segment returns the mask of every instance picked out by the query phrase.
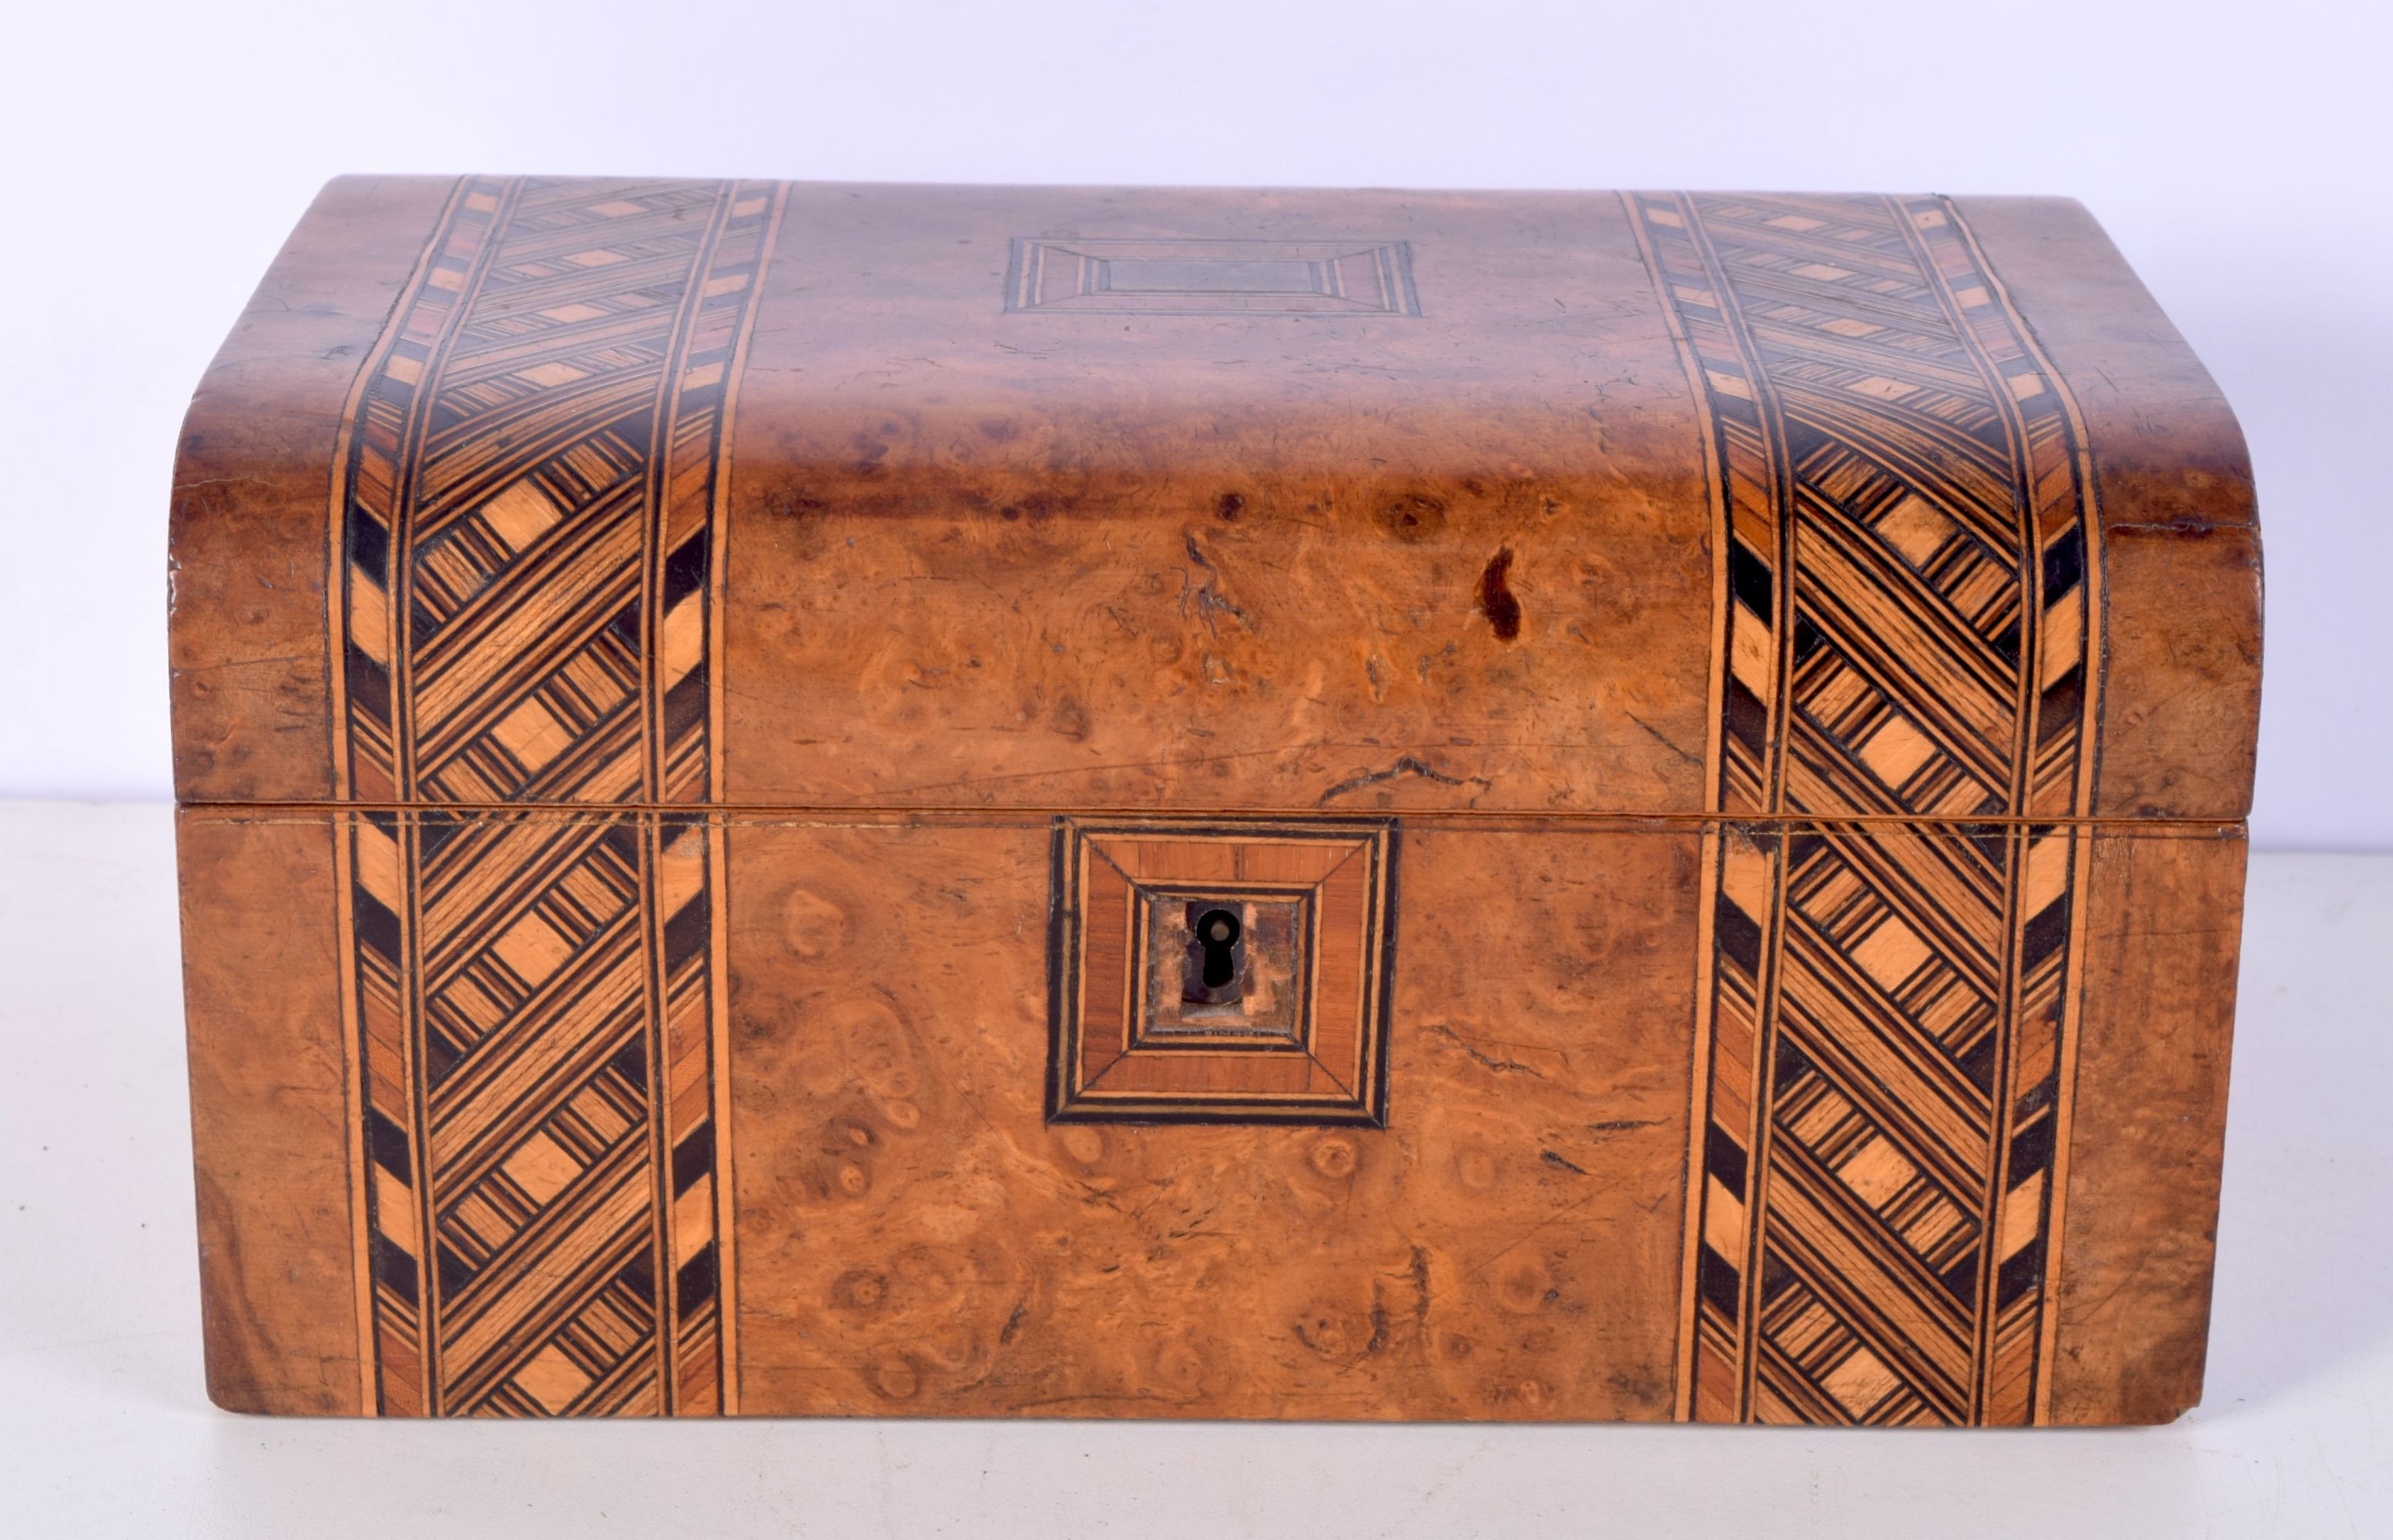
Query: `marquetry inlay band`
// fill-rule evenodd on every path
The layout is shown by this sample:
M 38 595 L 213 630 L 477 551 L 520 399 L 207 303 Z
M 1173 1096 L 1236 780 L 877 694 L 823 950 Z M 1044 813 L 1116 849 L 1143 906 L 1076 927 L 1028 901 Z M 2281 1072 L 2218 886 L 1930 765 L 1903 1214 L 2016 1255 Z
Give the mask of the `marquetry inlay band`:
M 1719 1421 L 2020 1424 L 2041 1416 L 2054 1323 L 2047 1306 L 2060 1220 L 2086 836 L 2068 823 L 2089 813 L 2099 608 L 2090 476 L 2077 411 L 1952 203 L 1939 199 L 1638 195 L 1626 199 L 1703 412 L 1720 559 L 1710 810 L 1725 817 L 1707 842 L 1698 1064 L 1680 1377 L 1681 1416 Z
M 369 803 L 664 805 L 702 803 L 720 783 L 717 579 L 727 425 L 758 281 L 782 203 L 774 183 L 470 179 L 457 188 L 355 390 L 333 499 L 335 737 L 343 794 Z M 369 1407 L 392 1415 L 661 1414 L 731 1410 L 728 1230 L 719 1160 L 724 1007 L 721 834 L 694 816 L 424 811 L 351 816 L 340 844 L 347 1011 L 357 1052 L 357 1209 Z

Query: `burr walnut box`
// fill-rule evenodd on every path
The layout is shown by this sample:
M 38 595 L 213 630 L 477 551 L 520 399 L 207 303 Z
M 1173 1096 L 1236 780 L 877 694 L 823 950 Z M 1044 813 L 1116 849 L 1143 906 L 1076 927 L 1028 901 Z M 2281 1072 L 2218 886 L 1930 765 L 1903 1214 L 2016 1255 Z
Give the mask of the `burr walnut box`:
M 1906 196 L 1170 191 L 467 177 L 338 180 L 308 210 L 203 381 L 186 424 L 174 492 L 172 652 L 184 933 L 209 1386 L 232 1409 L 372 1415 L 880 1414 L 2009 1424 L 2165 1420 L 2200 1394 L 2256 708 L 2259 565 L 2251 479 L 2234 420 L 2200 366 L 2084 210 L 2061 201 Z

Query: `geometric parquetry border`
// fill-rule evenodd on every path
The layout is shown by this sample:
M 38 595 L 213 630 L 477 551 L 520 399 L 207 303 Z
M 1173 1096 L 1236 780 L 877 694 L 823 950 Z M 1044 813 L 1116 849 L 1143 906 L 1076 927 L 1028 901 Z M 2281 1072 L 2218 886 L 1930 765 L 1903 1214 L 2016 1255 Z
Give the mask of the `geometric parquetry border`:
M 1397 822 L 1388 818 L 1235 821 L 1160 817 L 1106 820 L 1062 816 L 1054 821 L 1051 875 L 1049 1121 L 1289 1123 L 1384 1127 L 1387 1109 L 1388 1015 L 1393 963 Z M 1261 1039 L 1148 1031 L 1147 904 L 1196 895 L 1227 901 L 1261 898 L 1288 903 L 1302 919 L 1290 972 L 1302 996 L 1295 1035 Z
M 2019 1425 L 2043 1417 L 2055 1322 L 2046 1306 L 2062 1217 L 2086 842 L 2068 821 L 2088 814 L 2099 674 L 2100 563 L 2092 477 L 2079 412 L 1954 205 L 1942 198 L 1624 194 L 1701 412 L 1719 560 L 1706 855 L 1678 1415 L 1706 1421 Z
M 357 811 L 337 838 L 345 1020 L 354 1050 L 351 1137 L 365 1404 L 387 1416 L 707 1415 L 736 1409 L 727 1194 L 720 1176 L 725 1032 L 722 830 L 695 810 L 720 784 L 719 594 L 726 446 L 753 304 L 785 197 L 771 182 L 474 178 L 458 183 L 350 396 L 330 511 L 336 785 Z

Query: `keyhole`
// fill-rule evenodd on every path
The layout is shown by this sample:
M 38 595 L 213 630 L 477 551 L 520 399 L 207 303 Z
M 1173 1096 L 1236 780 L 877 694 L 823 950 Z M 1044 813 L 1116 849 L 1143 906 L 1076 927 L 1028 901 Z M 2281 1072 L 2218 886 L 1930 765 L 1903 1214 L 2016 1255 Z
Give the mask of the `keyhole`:
M 1218 989 L 1230 984 L 1236 976 L 1235 948 L 1242 930 L 1238 918 L 1228 910 L 1216 908 L 1206 912 L 1197 920 L 1196 933 L 1203 951 L 1201 978 L 1208 989 Z

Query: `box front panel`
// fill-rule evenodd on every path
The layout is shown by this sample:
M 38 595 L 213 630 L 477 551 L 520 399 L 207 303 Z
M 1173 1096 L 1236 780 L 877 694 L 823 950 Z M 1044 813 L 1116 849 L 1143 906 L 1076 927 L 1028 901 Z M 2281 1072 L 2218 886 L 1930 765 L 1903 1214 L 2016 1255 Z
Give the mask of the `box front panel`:
M 1663 1419 L 1679 1414 L 1693 1322 L 1682 1271 L 1693 1242 L 1733 1257 L 1741 1233 L 1717 1224 L 1733 1170 L 1690 1127 L 1700 1075 L 1690 975 L 1703 946 L 1693 868 L 1737 830 L 1408 820 L 1401 833 L 1382 1119 L 1054 1120 L 1055 830 L 1045 819 L 709 817 L 682 835 L 724 856 L 720 1036 L 677 1051 L 673 1023 L 608 994 L 618 933 L 584 863 L 551 861 L 489 891 L 490 945 L 354 1027 L 337 996 L 375 987 L 339 966 L 334 851 L 389 830 L 372 816 L 190 810 L 181 826 L 211 1393 L 242 1411 L 572 1415 L 658 1409 L 622 1395 L 673 1382 L 679 1412 Z M 1804 1328 L 1812 1351 L 1776 1368 L 1862 1406 L 1907 1392 L 1900 1329 L 1929 1335 L 1964 1377 L 1970 1353 L 1937 1273 L 1872 1238 L 1887 1228 L 1921 1252 L 2032 1245 L 2047 1212 L 2068 1216 L 2058 1272 L 2053 1421 L 2167 1418 L 2198 1395 L 2232 985 L 2239 831 L 2187 829 L 2091 838 L 2098 914 L 2084 941 L 2094 1001 L 2074 1060 L 2081 1114 L 2073 1138 L 2046 1145 L 2029 1208 L 1952 1174 L 1970 1150 L 1951 1095 L 1896 1094 L 1937 1064 L 1895 1036 L 1852 1036 L 1808 998 L 1773 1067 L 1765 1244 L 1790 1258 L 1764 1285 L 1773 1341 Z M 451 836 L 599 853 L 667 839 L 649 816 L 485 815 Z M 1883 921 L 1863 955 L 1895 998 L 1955 998 L 1935 958 L 1890 941 Z M 426 1120 L 401 1125 L 371 1104 L 374 1060 L 423 1063 Z M 449 1063 L 457 1011 L 526 1002 Z M 705 1161 L 664 1135 L 712 1107 Z M 414 1275 L 391 1255 L 429 1232 L 435 1265 Z M 1685 1231 L 1691 1181 L 1715 1190 L 1700 1235 Z M 1981 858 L 1958 831 L 1923 854 L 1943 863 Z M 1845 1301 L 1862 1325 L 1835 1336 L 1818 1294 Z M 1853 831 L 1814 828 L 1796 836 L 1856 855 Z M 392 1330 L 392 1299 L 415 1306 L 419 1349 Z
M 741 1410 L 755 1413 L 1329 1417 L 1656 1418 L 1670 1416 L 1692 1021 L 1684 977 L 1694 934 L 1695 831 L 1484 830 L 1432 822 L 1405 829 L 1383 1127 L 1260 1108 L 1248 1122 L 1050 1120 L 1050 830 L 1041 824 L 739 825 L 731 836 L 732 1174 L 739 1217 Z

